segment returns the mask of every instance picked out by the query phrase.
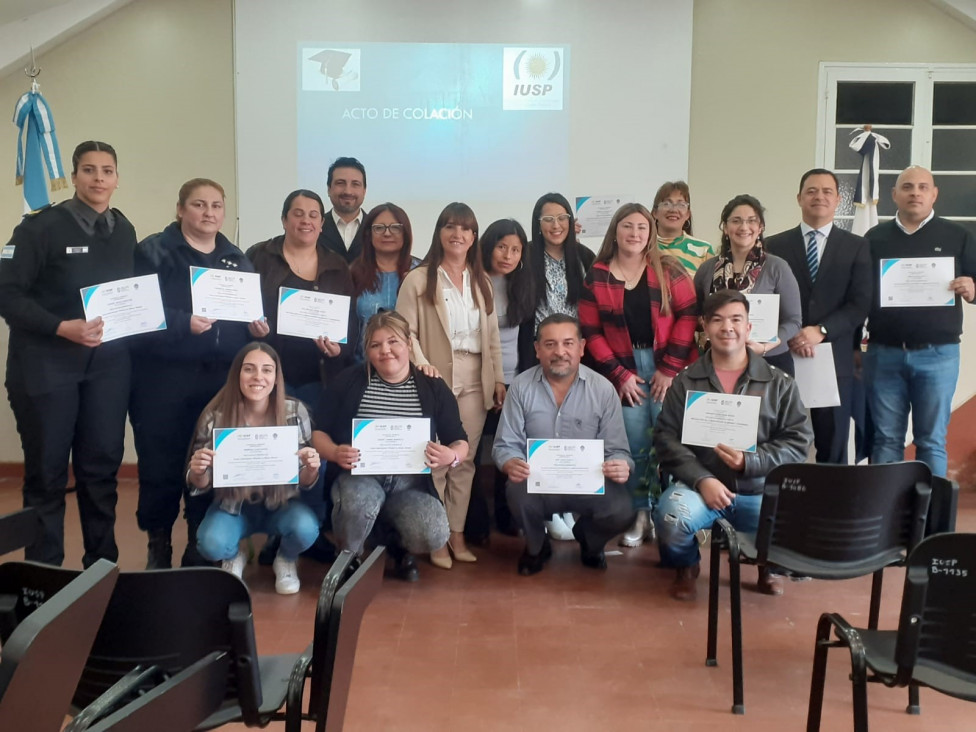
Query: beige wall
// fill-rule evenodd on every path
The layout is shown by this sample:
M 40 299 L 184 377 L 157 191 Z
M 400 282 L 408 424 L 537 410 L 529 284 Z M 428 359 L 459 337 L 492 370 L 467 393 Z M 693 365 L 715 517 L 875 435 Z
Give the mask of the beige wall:
M 794 224 L 797 175 L 814 164 L 819 62 L 824 61 L 871 62 L 976 62 L 976 34 L 930 4 L 916 0 L 865 0 L 855 3 L 832 0 L 811 4 L 768 0 L 696 0 L 695 9 L 692 114 L 689 179 L 694 191 L 696 234 L 716 240 L 715 221 L 724 202 L 737 192 L 753 192 L 768 206 L 770 231 Z M 141 237 L 159 230 L 170 220 L 179 183 L 193 176 L 211 177 L 224 184 L 228 194 L 226 233 L 233 238 L 236 209 L 231 0 L 137 0 L 40 59 L 42 91 L 53 106 L 64 158 L 81 139 L 98 138 L 111 142 L 119 150 L 121 187 L 112 202 L 130 217 Z M 19 461 L 22 453 L 6 401 L 0 402 L 0 461 Z M 0 188 L 0 231 L 10 231 L 20 217 L 20 189 L 4 184 Z M 15 141 L 14 125 L 0 123 L 0 168 L 13 177 Z M 10 109 L 28 84 L 20 72 L 0 81 L 0 98 Z M 976 371 L 976 334 L 969 328 L 964 341 L 963 373 Z M 976 374 L 971 381 L 963 377 L 957 395 L 976 394 Z M 6 330 L 0 328 L 0 357 L 6 354 Z M 866 35 L 861 28 L 876 27 L 874 35 Z
M 39 59 L 41 91 L 52 107 L 64 164 L 69 168 L 71 151 L 80 140 L 101 139 L 114 145 L 119 155 L 120 188 L 112 201 L 133 222 L 140 238 L 160 230 L 173 218 L 178 188 L 188 177 L 211 177 L 224 185 L 227 195 L 225 234 L 233 238 L 236 207 L 231 0 L 136 0 Z M 13 186 L 17 128 L 8 122 L 17 98 L 29 88 L 26 77 L 20 71 L 0 80 L 0 102 L 4 110 L 0 133 L 0 233 L 4 240 L 19 220 L 22 209 L 22 190 Z M 23 460 L 19 441 L 5 397 L 0 403 L 0 462 Z M 0 357 L 6 361 L 7 329 L 0 326 Z M 130 439 L 126 460 L 135 461 Z M 60 190 L 54 197 L 58 201 L 71 194 Z

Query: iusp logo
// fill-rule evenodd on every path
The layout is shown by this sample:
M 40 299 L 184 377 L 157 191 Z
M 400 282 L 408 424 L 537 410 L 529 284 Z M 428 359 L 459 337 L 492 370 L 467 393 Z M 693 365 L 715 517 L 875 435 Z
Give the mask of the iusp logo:
M 506 47 L 503 53 L 503 110 L 563 110 L 563 93 L 566 50 L 562 48 Z

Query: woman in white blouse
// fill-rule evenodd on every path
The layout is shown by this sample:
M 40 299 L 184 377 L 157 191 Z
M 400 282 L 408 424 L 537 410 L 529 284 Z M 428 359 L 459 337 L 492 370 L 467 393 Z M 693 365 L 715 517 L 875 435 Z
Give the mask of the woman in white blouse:
M 429 251 L 423 263 L 404 278 L 397 300 L 397 311 L 407 319 L 411 329 L 414 363 L 426 373 L 443 377 L 457 399 L 462 423 L 470 445 L 478 445 L 487 411 L 502 404 L 505 394 L 500 340 L 490 280 L 484 270 L 478 246 L 478 225 L 473 211 L 465 204 L 456 202 L 448 205 L 438 217 Z M 475 562 L 477 557 L 466 548 L 463 531 L 475 470 L 473 449 L 464 462 L 434 472 L 434 484 L 446 507 L 451 532 L 447 546 L 431 554 L 431 563 L 446 570 L 452 566 L 451 555 L 456 561 Z

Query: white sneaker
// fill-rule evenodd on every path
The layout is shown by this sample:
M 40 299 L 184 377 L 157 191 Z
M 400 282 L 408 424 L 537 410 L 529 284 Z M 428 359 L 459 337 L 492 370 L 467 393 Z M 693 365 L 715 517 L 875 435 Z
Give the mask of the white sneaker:
M 639 547 L 643 542 L 647 534 L 649 522 L 648 512 L 644 510 L 638 510 L 636 519 L 633 525 L 627 532 L 623 534 L 618 542 L 620 546 L 629 547 Z
M 561 514 L 553 514 L 550 520 L 545 522 L 546 531 L 552 539 L 562 541 L 571 541 L 575 540 L 571 529 L 566 524 Z
M 276 578 L 275 589 L 278 594 L 294 594 L 298 592 L 300 588 L 300 583 L 297 572 L 296 561 L 286 559 L 279 553 L 273 563 L 273 569 Z
M 575 516 L 572 512 L 562 513 L 562 518 L 565 524 L 571 533 L 576 522 Z
M 239 551 L 237 555 L 230 559 L 221 560 L 221 568 L 242 580 L 243 571 L 247 561 L 247 556 L 243 551 Z

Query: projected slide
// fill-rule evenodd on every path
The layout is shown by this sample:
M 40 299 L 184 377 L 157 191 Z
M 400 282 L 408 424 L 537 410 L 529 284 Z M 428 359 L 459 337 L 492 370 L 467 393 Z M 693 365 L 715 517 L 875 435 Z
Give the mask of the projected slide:
M 298 47 L 298 177 L 303 185 L 320 186 L 330 161 L 341 155 L 357 156 L 366 165 L 369 185 L 379 179 L 409 193 L 410 197 L 447 202 L 462 197 L 495 200 L 533 200 L 540 195 L 540 180 L 565 181 L 569 165 L 569 47 L 532 47 L 491 44 L 352 43 L 306 42 Z

